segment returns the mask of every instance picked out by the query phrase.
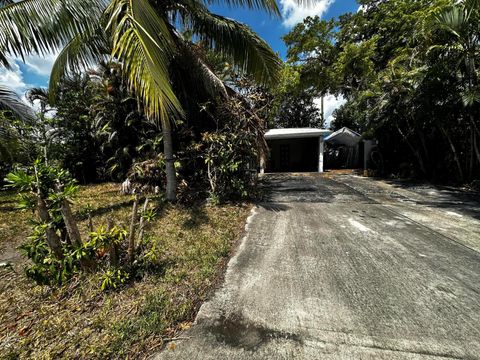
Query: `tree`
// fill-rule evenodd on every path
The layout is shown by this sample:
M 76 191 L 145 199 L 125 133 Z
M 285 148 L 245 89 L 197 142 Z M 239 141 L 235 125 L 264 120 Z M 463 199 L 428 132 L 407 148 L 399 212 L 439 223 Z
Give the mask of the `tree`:
M 19 161 L 28 157 L 28 148 L 27 143 L 28 137 L 26 133 L 29 131 L 34 115 L 32 109 L 25 104 L 15 92 L 7 87 L 0 85 L 0 171 L 6 165 L 10 165 L 17 161 Z M 8 171 L 8 166 L 6 166 Z
M 480 136 L 480 131 L 475 116 L 480 100 L 480 89 L 478 81 L 476 62 L 476 58 L 480 47 L 480 40 L 478 36 L 478 26 L 480 18 L 479 8 L 480 4 L 479 0 L 464 0 L 455 4 L 450 8 L 446 9 L 435 17 L 434 25 L 445 31 L 450 35 L 447 43 L 435 45 L 444 50 L 447 54 L 456 58 L 457 62 L 454 70 L 459 71 L 462 77 L 463 88 L 459 94 L 465 107 L 467 108 L 472 133 L 473 145 L 478 162 L 480 162 L 480 152 L 477 141 L 477 137 Z
M 291 62 L 297 65 L 301 74 L 309 74 L 313 77 L 307 83 L 316 91 L 328 91 L 345 96 L 347 103 L 337 110 L 333 128 L 348 126 L 368 137 L 375 137 L 378 141 L 378 148 L 383 158 L 385 174 L 397 173 L 400 168 L 409 168 L 409 174 L 437 181 L 451 181 L 460 182 L 471 181 L 480 177 L 478 117 L 480 113 L 478 73 L 479 49 L 478 27 L 480 23 L 478 0 L 453 1 L 449 0 L 384 1 L 380 0 L 359 0 L 361 7 L 357 13 L 344 15 L 331 24 L 319 19 L 309 19 L 295 28 L 285 37 Z M 323 70 L 315 72 L 311 68 Z
M 293 127 L 301 128 L 302 127 L 308 127 L 321 128 L 325 125 L 320 114 L 320 111 L 314 101 L 314 96 L 306 91 L 301 91 L 294 93 L 288 93 L 284 94 L 283 99 L 276 114 L 275 121 L 275 126 L 284 128 Z
M 175 174 L 170 122 L 183 116 L 183 109 L 173 90 L 169 75 L 170 65 L 179 57 L 197 54 L 176 29 L 179 24 L 207 47 L 219 52 L 240 71 L 250 74 L 260 83 L 275 81 L 281 62 L 268 45 L 246 26 L 233 20 L 210 13 L 203 2 L 179 0 L 167 3 L 151 0 L 65 0 L 60 7 L 55 0 L 25 0 L 10 4 L 0 9 L 0 23 L 4 29 L 0 41 L 0 52 L 21 56 L 27 53 L 42 53 L 54 50 L 62 50 L 53 68 L 50 84 L 54 87 L 69 69 L 79 69 L 100 61 L 108 55 L 116 59 L 121 63 L 130 88 L 142 101 L 147 117 L 162 123 L 168 179 L 167 199 L 175 200 Z M 264 10 L 273 15 L 279 15 L 277 3 L 271 0 L 248 1 L 234 1 L 226 0 L 226 4 Z M 201 69 L 205 83 L 225 95 L 221 83 L 199 56 L 195 56 L 194 69 Z
M 288 63 L 300 65 L 297 70 L 301 74 L 300 78 L 303 88 L 314 88 L 318 96 L 323 96 L 330 91 L 334 91 L 335 78 L 331 66 L 334 62 L 337 52 L 334 44 L 335 32 L 334 33 L 335 23 L 333 20 L 325 21 L 317 17 L 307 17 L 303 22 L 296 25 L 283 39 L 287 47 L 287 57 Z

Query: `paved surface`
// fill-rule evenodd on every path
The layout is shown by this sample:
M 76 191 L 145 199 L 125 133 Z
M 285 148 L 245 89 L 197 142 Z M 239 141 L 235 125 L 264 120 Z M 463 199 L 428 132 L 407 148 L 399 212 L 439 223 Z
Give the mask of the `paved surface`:
M 480 359 L 480 202 L 474 196 L 457 191 L 426 186 L 408 186 L 397 183 L 388 183 L 347 175 L 327 176 L 271 175 L 266 178 L 266 186 L 271 189 L 267 201 L 256 209 L 247 226 L 247 232 L 234 258 L 230 261 L 223 287 L 201 308 L 194 326 L 184 334 L 185 340 L 176 341 L 175 351 L 168 349 L 153 357 L 160 359 L 436 359 L 451 358 Z

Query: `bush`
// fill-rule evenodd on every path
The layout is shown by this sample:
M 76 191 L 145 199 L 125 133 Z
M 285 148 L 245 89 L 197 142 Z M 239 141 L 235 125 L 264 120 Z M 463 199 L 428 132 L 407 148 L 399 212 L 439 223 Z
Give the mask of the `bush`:
M 128 273 L 135 270 L 134 257 L 139 248 L 135 243 L 135 228 L 139 225 L 140 229 L 139 236 L 141 242 L 145 225 L 155 217 L 155 210 L 147 209 L 148 200 L 145 204 L 139 223 L 137 211 L 139 198 L 135 197 L 135 210 L 132 214 L 132 225 L 130 235 L 126 230 L 112 226 L 100 226 L 97 231 L 91 231 L 86 241 L 82 241 L 77 225 L 70 208 L 69 201 L 74 196 L 78 189 L 74 181 L 66 171 L 36 161 L 33 168 L 8 174 L 6 180 L 10 185 L 19 191 L 18 206 L 25 210 L 34 210 L 38 216 L 38 221 L 34 221 L 33 233 L 19 249 L 32 261 L 26 268 L 26 275 L 40 285 L 61 285 L 83 270 L 102 270 L 101 285 L 102 290 L 114 289 L 126 282 L 130 277 Z M 149 248 L 143 244 L 142 248 L 148 254 Z
M 264 126 L 262 121 L 252 112 L 248 108 L 241 100 L 234 98 L 221 104 L 217 109 L 215 116 L 217 120 L 217 131 L 202 133 L 203 156 L 207 169 L 207 176 L 210 187 L 210 198 L 215 202 L 233 199 L 242 199 L 254 197 L 259 158 L 259 153 L 264 147 Z

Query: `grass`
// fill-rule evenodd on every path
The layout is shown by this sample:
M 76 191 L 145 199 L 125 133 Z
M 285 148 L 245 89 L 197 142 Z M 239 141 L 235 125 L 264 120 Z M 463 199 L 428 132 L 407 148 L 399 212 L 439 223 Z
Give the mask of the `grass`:
M 100 290 L 100 273 L 80 275 L 61 288 L 54 288 L 37 286 L 23 274 L 24 260 L 15 248 L 29 235 L 31 214 L 15 210 L 15 195 L 10 192 L 0 192 L 0 262 L 7 261 L 13 265 L 0 268 L 0 358 L 11 359 L 68 359 L 143 358 L 160 348 L 180 331 L 189 327 L 201 303 L 207 298 L 218 281 L 224 264 L 242 230 L 249 209 L 249 205 L 198 206 L 163 205 L 156 219 L 150 223 L 146 237 L 152 244 L 151 256 L 157 266 L 142 277 L 115 291 L 105 292 Z M 87 234 L 86 209 L 91 208 L 95 227 L 104 224 L 111 213 L 117 224 L 127 228 L 132 201 L 131 197 L 119 195 L 117 184 L 103 184 L 83 187 L 74 204 L 74 211 L 81 220 L 79 224 L 82 234 Z

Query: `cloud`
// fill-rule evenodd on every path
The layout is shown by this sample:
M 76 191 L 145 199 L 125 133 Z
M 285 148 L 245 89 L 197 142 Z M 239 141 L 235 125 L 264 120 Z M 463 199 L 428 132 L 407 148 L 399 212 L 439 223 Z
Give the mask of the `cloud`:
M 23 74 L 19 66 L 15 61 L 11 61 L 11 69 L 5 69 L 4 67 L 0 67 L 0 84 L 7 86 L 12 89 L 20 95 L 23 95 L 27 88 L 27 84 L 25 83 L 23 78 Z
M 25 64 L 29 70 L 38 75 L 43 76 L 49 76 L 54 63 L 59 53 L 53 54 L 47 54 L 44 56 L 37 55 L 33 55 L 25 57 Z M 22 60 L 17 60 L 20 61 Z
M 322 17 L 329 8 L 334 2 L 336 0 L 304 0 L 305 4 L 299 4 L 299 0 L 280 0 L 282 16 L 283 16 L 283 25 L 287 27 L 292 27 L 298 23 L 303 21 L 303 19 L 309 16 L 318 16 Z
M 337 109 L 342 105 L 346 103 L 346 99 L 341 95 L 337 97 L 331 94 L 329 94 L 324 97 L 324 114 L 326 121 L 325 127 L 328 128 L 334 119 L 333 113 Z M 314 101 L 314 102 L 320 110 L 321 104 L 321 98 L 317 98 Z
M 0 84 L 7 86 L 15 91 L 22 97 L 28 88 L 36 86 L 45 86 L 42 79 L 42 83 L 32 84 L 27 84 L 25 81 L 25 75 L 19 65 L 24 61 L 20 58 L 12 58 L 9 58 L 11 69 L 0 68 Z M 25 69 L 29 74 L 33 74 L 45 77 L 49 76 L 54 62 L 58 54 L 46 54 L 45 56 L 35 55 L 25 56 Z

